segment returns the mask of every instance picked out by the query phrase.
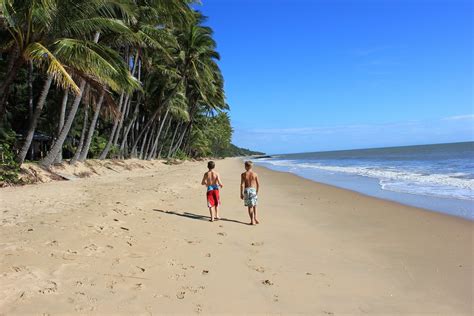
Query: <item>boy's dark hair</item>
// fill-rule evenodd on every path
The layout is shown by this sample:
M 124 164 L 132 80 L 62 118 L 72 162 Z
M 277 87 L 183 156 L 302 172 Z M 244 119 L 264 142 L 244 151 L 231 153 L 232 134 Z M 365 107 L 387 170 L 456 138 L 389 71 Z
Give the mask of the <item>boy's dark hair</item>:
M 248 167 L 252 167 L 253 166 L 253 162 L 251 161 L 245 161 L 245 166 Z
M 208 169 L 214 169 L 215 168 L 215 164 L 214 161 L 209 161 L 207 165 Z

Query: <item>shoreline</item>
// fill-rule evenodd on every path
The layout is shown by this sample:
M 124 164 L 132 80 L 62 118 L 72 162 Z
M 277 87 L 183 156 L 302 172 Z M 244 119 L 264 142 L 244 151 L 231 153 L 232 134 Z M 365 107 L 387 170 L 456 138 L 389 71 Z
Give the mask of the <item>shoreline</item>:
M 185 162 L 179 165 L 157 164 L 127 172 L 110 172 L 103 176 L 0 189 L 0 255 L 0 294 L 0 313 L 101 314 L 183 313 L 188 314 L 236 313 L 331 315 L 347 314 L 354 315 L 416 315 L 423 313 L 442 315 L 472 315 L 473 253 L 472 235 L 474 224 L 467 220 L 403 205 L 305 179 L 299 176 L 256 166 L 262 186 L 259 199 L 260 226 L 249 226 L 247 212 L 238 196 L 239 176 L 243 166 L 239 158 L 215 161 L 224 183 L 220 221 L 209 223 L 203 188 L 200 183 L 206 162 Z
M 354 193 L 366 197 L 376 199 L 382 201 L 393 203 L 400 206 L 413 208 L 425 212 L 438 214 L 449 217 L 453 217 L 457 219 L 465 220 L 469 222 L 473 222 L 474 218 L 472 219 L 458 215 L 451 214 L 444 211 L 437 210 L 419 206 L 413 205 L 406 203 L 393 199 L 385 198 L 358 191 L 354 189 L 339 186 L 315 180 L 309 177 L 307 177 L 288 171 L 283 171 L 270 168 L 270 167 L 259 164 L 258 161 L 254 164 L 259 168 L 265 169 L 273 172 L 295 176 L 303 180 L 309 181 L 316 184 Z M 396 194 L 412 195 L 416 197 L 420 197 L 424 198 L 427 196 L 417 195 L 418 194 L 403 193 L 392 191 L 387 191 L 389 192 L 398 193 Z M 376 179 L 373 180 L 376 181 Z

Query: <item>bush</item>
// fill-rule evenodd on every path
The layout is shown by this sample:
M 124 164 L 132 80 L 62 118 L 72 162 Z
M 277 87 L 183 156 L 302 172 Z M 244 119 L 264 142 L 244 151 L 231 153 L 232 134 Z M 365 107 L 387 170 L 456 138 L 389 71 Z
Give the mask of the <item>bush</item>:
M 19 175 L 20 171 L 20 165 L 16 161 L 14 152 L 12 151 L 12 147 L 15 140 L 15 133 L 10 129 L 7 130 L 3 129 L 0 132 L 0 184 L 4 184 L 6 183 L 11 184 L 20 183 Z
M 187 160 L 188 158 L 188 157 L 185 152 L 181 151 L 183 150 L 178 150 L 174 156 L 175 159 L 183 160 Z

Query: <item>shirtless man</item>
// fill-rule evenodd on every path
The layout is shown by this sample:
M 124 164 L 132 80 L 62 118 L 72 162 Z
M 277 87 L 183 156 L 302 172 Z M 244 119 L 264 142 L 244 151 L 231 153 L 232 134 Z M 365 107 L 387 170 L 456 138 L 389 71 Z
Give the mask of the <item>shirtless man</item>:
M 219 220 L 218 207 L 220 204 L 219 188 L 223 187 L 219 174 L 215 170 L 214 172 L 215 164 L 213 161 L 209 161 L 207 166 L 209 170 L 204 175 L 201 184 L 207 186 L 207 193 L 206 193 L 208 205 L 209 210 L 211 219 L 209 220 L 212 222 L 215 220 Z M 213 212 L 213 208 L 215 209 L 215 213 Z
M 259 187 L 259 181 L 258 176 L 252 169 L 253 163 L 250 161 L 246 161 L 245 166 L 246 172 L 241 174 L 240 196 L 244 201 L 244 205 L 248 208 L 248 212 L 251 220 L 250 225 L 260 224 L 257 218 L 257 203 Z

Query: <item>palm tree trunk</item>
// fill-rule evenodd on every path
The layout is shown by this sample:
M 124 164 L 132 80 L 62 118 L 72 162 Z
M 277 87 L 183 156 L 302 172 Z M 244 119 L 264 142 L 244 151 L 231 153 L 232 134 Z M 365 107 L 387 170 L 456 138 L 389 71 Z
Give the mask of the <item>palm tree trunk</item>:
M 59 136 L 60 133 L 64 125 L 65 118 L 67 105 L 69 93 L 70 92 L 66 89 L 64 93 L 61 105 L 59 120 L 58 126 L 58 130 L 57 135 Z M 55 159 L 55 163 L 59 164 L 60 163 L 62 162 L 62 148 Z
M 83 78 L 80 83 L 79 88 L 80 88 L 79 93 L 75 98 L 68 115 L 65 123 L 58 138 L 53 146 L 45 158 L 40 162 L 41 166 L 48 169 L 54 161 L 62 147 L 67 136 L 73 123 L 76 114 L 80 104 L 86 83 L 86 82 Z
M 75 164 L 79 158 L 81 151 L 82 153 L 84 142 L 86 137 L 86 133 L 88 126 L 89 104 L 84 104 L 84 113 L 83 124 L 80 139 L 74 155 L 72 159 L 71 159 L 69 163 L 71 164 Z M 89 87 L 85 89 L 89 92 Z
M 40 117 L 42 110 L 46 101 L 47 96 L 49 92 L 53 78 L 52 75 L 49 75 L 46 80 L 43 87 L 38 103 L 34 111 L 34 113 L 30 120 L 28 131 L 26 136 L 25 141 L 18 155 L 17 160 L 20 165 L 23 163 L 25 159 L 32 142 L 39 117 Z
M 139 155 L 140 159 L 144 159 L 149 149 L 151 140 L 155 132 L 156 126 L 157 125 L 153 125 L 153 129 L 151 129 L 151 134 L 150 132 L 150 128 L 148 128 L 148 130 L 145 134 L 140 150 L 140 154 Z
M 103 90 L 101 94 L 100 98 L 96 106 L 94 113 L 88 132 L 87 138 L 78 160 L 82 162 L 85 161 L 89 152 L 90 145 L 93 137 L 100 112 L 101 108 L 105 95 L 105 90 Z
M 186 135 L 188 128 L 188 126 L 186 126 L 177 143 L 176 144 L 175 149 L 174 147 L 172 155 L 173 157 L 180 148 L 183 141 L 185 135 Z
M 100 160 L 106 159 L 112 145 L 117 129 L 119 121 L 119 117 L 115 118 L 114 123 L 108 142 L 99 157 Z M 119 104 L 119 112 L 122 112 L 123 105 L 124 99 L 124 93 L 122 93 L 120 97 Z
M 16 75 L 21 67 L 25 61 L 22 57 L 23 56 L 18 56 L 16 60 L 13 63 L 11 68 L 7 73 L 3 81 L 0 85 L 0 121 L 2 120 L 4 113 L 5 115 L 6 105 L 6 101 L 8 96 L 9 90 L 10 85 L 11 85 L 16 77 Z
M 137 101 L 134 111 L 133 117 L 126 127 L 121 144 L 120 149 L 120 155 L 123 157 L 125 157 L 125 153 L 124 152 L 129 133 L 131 129 L 134 124 L 136 119 L 138 116 L 139 112 L 139 108 L 140 98 L 138 98 Z
M 40 161 L 40 165 L 45 168 L 49 169 L 59 153 L 59 151 L 62 151 L 62 147 L 66 139 L 74 120 L 82 98 L 86 84 L 86 80 L 81 79 L 79 87 L 79 94 L 75 98 L 70 110 L 62 130 L 56 141 L 45 158 Z M 100 32 L 96 32 L 94 36 L 94 42 L 98 43 Z
M 163 135 L 164 137 L 162 138 L 166 139 L 167 136 L 170 128 L 171 127 L 172 119 L 170 116 L 169 122 L 165 131 L 164 135 Z M 165 142 L 163 141 L 160 147 L 160 149 L 156 158 L 161 158 L 161 154 L 164 147 Z
M 174 141 L 177 134 L 177 132 L 182 124 L 182 122 L 178 123 L 173 134 L 173 135 L 170 145 L 168 153 L 167 158 L 170 158 L 171 157 Z
M 161 107 L 164 107 L 168 105 L 168 104 L 177 93 L 179 88 L 181 84 L 184 80 L 184 78 L 182 78 L 175 86 L 168 96 L 163 102 L 160 107 L 158 107 L 148 120 L 144 127 L 135 140 L 132 147 L 132 151 L 137 148 L 138 143 L 141 139 L 142 138 L 145 131 L 152 123 L 155 119 L 161 109 Z
M 156 154 L 158 145 L 159 138 L 161 134 L 163 127 L 169 113 L 169 106 L 166 111 L 163 119 L 161 123 L 157 134 L 154 142 L 153 143 L 152 149 L 150 153 L 147 158 L 147 160 L 149 160 L 153 159 Z
M 28 66 L 28 96 L 29 100 L 28 104 L 29 114 L 29 122 L 30 124 L 33 117 L 34 108 L 33 91 L 33 66 L 32 62 L 29 62 Z
M 125 98 L 125 99 L 122 111 L 121 111 L 118 123 L 117 129 L 116 129 L 114 138 L 113 142 L 113 146 L 117 146 L 123 124 L 124 119 L 125 117 L 125 113 L 127 110 L 130 104 L 131 100 L 130 94 L 127 94 Z

